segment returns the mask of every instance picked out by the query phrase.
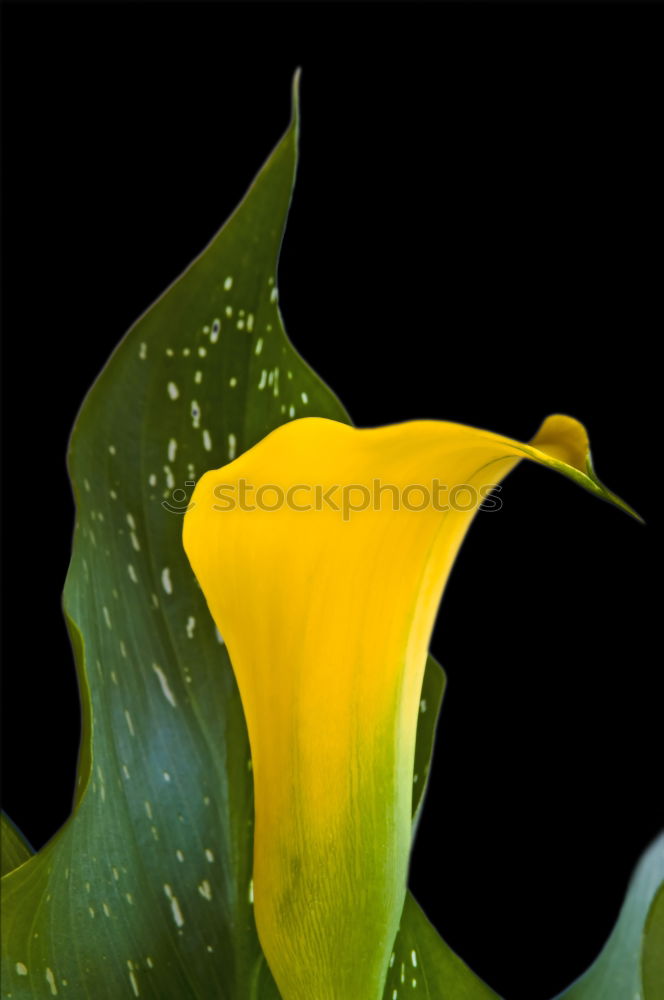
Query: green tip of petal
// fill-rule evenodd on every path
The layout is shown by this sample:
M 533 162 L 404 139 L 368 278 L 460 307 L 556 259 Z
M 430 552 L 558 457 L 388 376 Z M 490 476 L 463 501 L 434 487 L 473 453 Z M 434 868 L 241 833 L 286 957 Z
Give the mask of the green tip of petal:
M 587 482 L 580 482 L 581 485 L 596 495 L 622 510 L 638 522 L 645 525 L 645 520 L 628 504 L 617 495 L 610 490 L 600 481 L 595 472 L 590 451 L 588 451 L 586 459 L 586 473 L 584 477 Z
M 300 91 L 301 67 L 297 67 L 293 76 L 292 85 L 291 122 L 295 124 L 296 130 L 299 130 L 300 111 Z
M 569 478 L 588 491 L 622 510 L 639 522 L 646 523 L 636 511 L 601 482 L 595 473 L 587 433 L 584 426 L 573 418 L 562 414 L 555 414 L 546 418 L 539 430 L 528 446 L 523 447 L 524 453 Z

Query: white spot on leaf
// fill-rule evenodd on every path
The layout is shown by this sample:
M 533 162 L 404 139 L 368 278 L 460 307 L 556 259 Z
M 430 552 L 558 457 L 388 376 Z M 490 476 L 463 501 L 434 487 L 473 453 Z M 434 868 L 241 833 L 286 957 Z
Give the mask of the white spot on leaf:
M 168 680 L 162 669 L 157 664 L 153 663 L 152 668 L 159 680 L 162 692 L 165 697 L 173 707 L 177 707 L 177 702 L 169 685 Z
M 140 993 L 136 977 L 130 962 L 128 962 L 129 970 L 129 978 L 133 993 L 137 998 L 140 994 Z
M 184 925 L 184 919 L 177 898 L 173 893 L 170 885 L 164 883 L 164 891 L 170 903 L 173 918 L 176 925 L 179 928 Z
M 124 713 L 128 729 L 132 737 L 136 734 L 133 726 L 133 721 L 130 713 L 128 709 L 124 709 Z
M 212 899 L 212 892 L 210 884 L 207 880 L 203 880 L 198 886 L 198 891 L 203 898 L 209 901 Z

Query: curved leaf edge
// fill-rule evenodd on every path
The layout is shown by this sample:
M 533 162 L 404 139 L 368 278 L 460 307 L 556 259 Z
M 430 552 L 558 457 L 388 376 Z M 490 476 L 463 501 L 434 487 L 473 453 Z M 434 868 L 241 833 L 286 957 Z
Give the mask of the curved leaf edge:
M 664 832 L 644 851 L 632 874 L 623 903 L 614 927 L 598 957 L 585 972 L 553 1000 L 627 1000 L 638 996 L 645 1000 L 664 1000 L 664 979 L 656 992 L 644 986 L 643 965 L 657 953 L 664 954 L 664 851 Z

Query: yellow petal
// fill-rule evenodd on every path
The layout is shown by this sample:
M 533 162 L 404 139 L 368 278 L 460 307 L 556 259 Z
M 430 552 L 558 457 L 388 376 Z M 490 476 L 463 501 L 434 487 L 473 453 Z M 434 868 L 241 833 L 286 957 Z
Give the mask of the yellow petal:
M 525 456 L 568 475 L 591 491 L 628 509 L 593 476 L 585 429 L 571 417 L 555 416 L 547 419 L 530 445 L 462 425 L 427 421 L 363 430 L 320 418 L 296 420 L 278 429 L 232 463 L 200 479 L 184 522 L 184 545 L 214 619 L 227 644 L 243 703 L 251 745 L 255 790 L 254 901 L 259 938 L 284 1000 L 379 1000 L 404 900 L 410 844 L 413 766 L 419 698 L 430 635 L 443 588 L 463 537 L 482 498 Z

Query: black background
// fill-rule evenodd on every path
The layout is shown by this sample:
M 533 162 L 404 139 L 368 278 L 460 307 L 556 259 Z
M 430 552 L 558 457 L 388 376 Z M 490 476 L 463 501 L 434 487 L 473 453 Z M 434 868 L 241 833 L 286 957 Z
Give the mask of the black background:
M 291 72 L 303 66 L 300 173 L 280 270 L 281 304 L 291 339 L 363 426 L 419 417 L 451 419 L 528 439 L 548 412 L 570 412 L 589 427 L 598 474 L 647 518 L 646 528 L 545 470 L 524 463 L 504 484 L 502 511 L 479 515 L 448 585 L 432 647 L 450 677 L 429 794 L 412 865 L 411 888 L 446 939 L 479 974 L 510 1000 L 545 1000 L 586 968 L 611 930 L 634 862 L 661 826 L 661 673 L 657 611 L 660 447 L 658 342 L 661 336 L 661 74 L 656 70 L 661 21 L 649 7 L 350 4 L 158 4 L 4 5 L 4 146 L 5 602 L 5 808 L 37 847 L 65 820 L 71 800 L 78 738 L 77 682 L 58 602 L 69 554 L 73 510 L 64 465 L 67 436 L 80 401 L 120 335 L 205 244 L 236 203 L 288 121 Z

